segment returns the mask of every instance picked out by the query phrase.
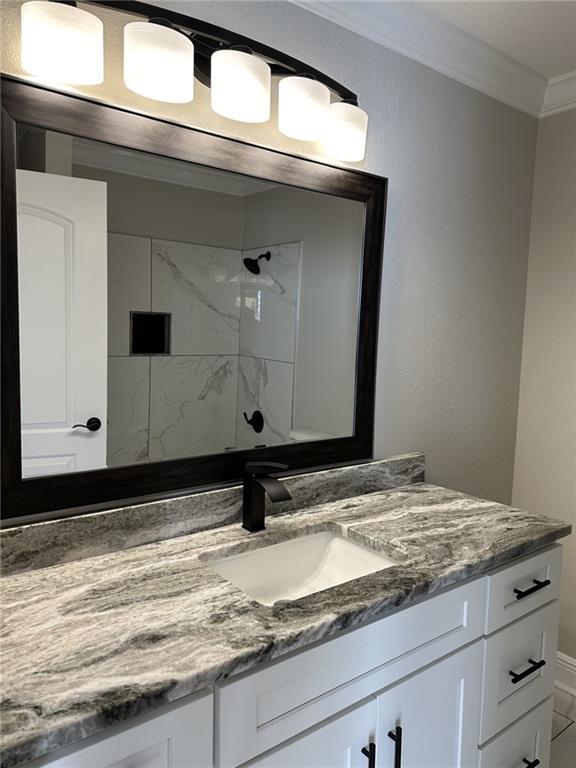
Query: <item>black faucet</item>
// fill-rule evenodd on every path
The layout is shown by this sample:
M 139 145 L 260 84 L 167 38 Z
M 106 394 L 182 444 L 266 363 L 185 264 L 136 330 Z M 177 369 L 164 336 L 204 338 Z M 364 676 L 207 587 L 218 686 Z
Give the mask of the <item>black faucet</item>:
M 243 484 L 243 522 L 242 527 L 251 532 L 255 532 L 265 529 L 265 492 L 273 502 L 288 501 L 293 497 L 282 482 L 275 478 L 271 477 L 269 473 L 276 470 L 283 470 L 288 469 L 288 465 L 272 462 L 250 462 L 245 465 Z

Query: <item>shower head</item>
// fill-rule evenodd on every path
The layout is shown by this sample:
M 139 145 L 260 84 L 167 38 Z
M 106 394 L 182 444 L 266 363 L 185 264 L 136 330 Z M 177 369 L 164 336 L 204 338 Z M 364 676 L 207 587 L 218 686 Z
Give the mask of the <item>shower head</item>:
M 256 258 L 246 257 L 243 259 L 243 263 L 247 270 L 253 274 L 260 274 L 261 270 L 260 267 L 259 260 L 263 258 L 270 262 L 271 256 L 271 252 L 267 251 Z
M 248 271 L 254 274 L 260 274 L 260 266 L 257 259 L 247 257 L 242 260 L 244 265 Z

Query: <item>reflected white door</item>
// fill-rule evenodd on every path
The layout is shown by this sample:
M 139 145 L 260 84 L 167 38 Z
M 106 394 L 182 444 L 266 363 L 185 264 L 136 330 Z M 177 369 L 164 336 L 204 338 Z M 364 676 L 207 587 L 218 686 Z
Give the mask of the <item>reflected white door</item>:
M 20 170 L 17 174 L 21 401 L 23 477 L 30 477 L 106 467 L 107 317 L 107 250 L 106 183 Z M 72 426 L 85 423 L 93 416 L 101 420 L 101 427 L 96 432 Z

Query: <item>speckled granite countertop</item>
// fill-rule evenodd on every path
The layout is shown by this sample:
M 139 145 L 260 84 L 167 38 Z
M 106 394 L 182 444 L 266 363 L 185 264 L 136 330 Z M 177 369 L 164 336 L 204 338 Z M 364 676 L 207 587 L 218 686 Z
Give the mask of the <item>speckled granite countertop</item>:
M 212 685 L 217 681 L 350 627 L 386 615 L 428 594 L 540 548 L 571 532 L 568 524 L 426 484 L 418 484 L 338 501 L 270 518 L 267 532 L 249 535 L 237 524 L 3 578 L 3 635 L 2 768 L 9 768 L 96 733 L 113 724 Z M 296 601 L 268 608 L 254 602 L 209 569 L 208 560 L 215 550 L 239 551 L 314 531 L 335 529 L 387 553 L 399 565 Z

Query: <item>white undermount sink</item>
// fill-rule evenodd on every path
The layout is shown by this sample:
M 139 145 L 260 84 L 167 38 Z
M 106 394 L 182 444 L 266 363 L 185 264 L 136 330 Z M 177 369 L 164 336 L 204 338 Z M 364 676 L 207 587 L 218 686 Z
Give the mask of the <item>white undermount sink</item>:
M 356 543 L 339 534 L 331 532 L 320 532 L 208 562 L 209 566 L 223 577 L 242 590 L 254 600 L 264 605 L 271 606 L 277 602 L 294 600 L 395 565 L 396 563 L 383 554 Z

